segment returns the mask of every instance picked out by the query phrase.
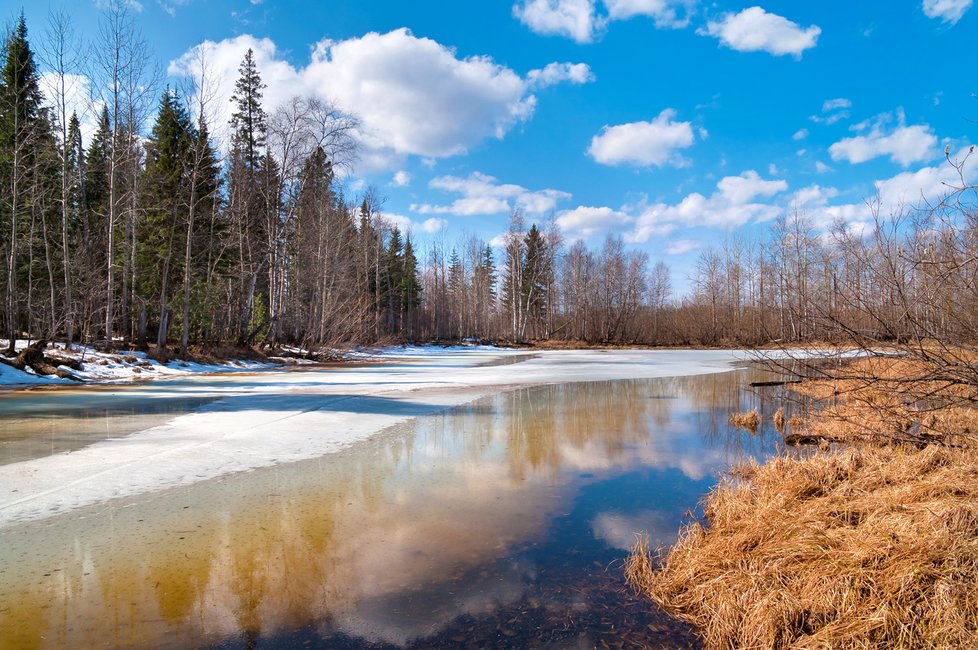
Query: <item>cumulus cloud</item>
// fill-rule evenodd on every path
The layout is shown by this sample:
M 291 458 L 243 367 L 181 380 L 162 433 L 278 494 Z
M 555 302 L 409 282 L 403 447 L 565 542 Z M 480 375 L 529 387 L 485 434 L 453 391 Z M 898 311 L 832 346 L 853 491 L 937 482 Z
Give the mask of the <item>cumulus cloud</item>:
M 893 161 L 906 167 L 910 163 L 931 158 L 937 139 L 928 124 L 906 126 L 903 111 L 898 109 L 896 117 L 896 127 L 887 131 L 887 124 L 893 121 L 893 116 L 889 114 L 881 115 L 871 122 L 864 122 L 852 128 L 858 131 L 866 131 L 865 134 L 843 139 L 829 146 L 829 153 L 834 161 L 845 160 L 853 164 L 857 164 L 882 156 L 888 156 Z
M 308 64 L 297 68 L 285 61 L 272 40 L 243 35 L 218 42 L 205 41 L 170 63 L 168 73 L 173 76 L 193 76 L 201 57 L 206 61 L 214 100 L 210 103 L 212 125 L 225 125 L 232 109 L 229 100 L 245 51 L 252 49 L 265 89 L 266 111 L 298 94 L 329 100 L 362 120 L 361 143 L 370 151 L 396 156 L 417 155 L 438 158 L 462 153 L 488 138 L 502 138 L 513 126 L 531 117 L 537 102 L 531 91 L 546 82 L 578 81 L 586 71 L 572 65 L 540 71 L 535 82 L 484 56 L 459 58 L 453 50 L 429 38 L 418 38 L 405 28 L 383 34 L 375 33 L 340 41 L 325 40 L 316 44 Z
M 624 231 L 624 239 L 631 243 L 644 243 L 654 237 L 668 236 L 679 227 L 696 227 L 703 226 L 727 229 L 738 227 L 752 221 L 765 221 L 773 218 L 782 211 L 782 207 L 757 200 L 776 196 L 789 188 L 784 180 L 764 180 L 756 171 L 748 170 L 737 176 L 728 176 L 718 182 L 714 193 L 708 197 L 698 193 L 691 193 L 676 204 L 659 203 L 649 204 L 644 202 L 625 206 L 618 210 L 607 207 L 582 206 L 559 213 L 556 223 L 565 233 L 587 237 L 611 231 Z M 672 244 L 678 250 L 689 245 L 686 239 Z
M 574 64 L 553 62 L 541 69 L 531 70 L 527 75 L 528 85 L 534 89 L 548 87 L 565 81 L 576 84 L 582 84 L 594 81 L 595 77 L 587 64 L 582 63 Z
M 881 202 L 891 209 L 897 209 L 905 205 L 934 205 L 961 185 L 961 180 L 954 166 L 943 161 L 935 165 L 924 167 L 914 172 L 904 172 L 876 183 L 876 188 Z M 978 180 L 978 161 L 974 155 L 968 156 L 968 150 L 963 150 L 951 159 L 963 161 L 962 175 L 966 184 L 975 184 Z
M 792 137 L 793 140 L 798 141 L 805 139 L 808 136 L 809 132 L 807 129 L 803 128 L 795 132 Z
M 670 255 L 682 255 L 697 249 L 701 248 L 701 243 L 697 241 L 686 239 L 681 239 L 674 242 L 666 249 L 666 253 Z
M 591 43 L 604 28 L 605 20 L 597 15 L 594 0 L 523 0 L 513 5 L 513 14 L 517 19 L 536 33 L 543 35 L 556 35 L 568 37 L 580 43 Z
M 623 212 L 606 207 L 581 206 L 562 212 L 556 219 L 557 224 L 564 232 L 585 238 L 599 234 L 618 230 L 634 222 L 634 218 Z
M 962 182 L 955 167 L 945 162 L 879 180 L 873 185 L 877 195 L 854 201 L 840 201 L 841 194 L 836 188 L 813 184 L 788 194 L 788 185 L 784 180 L 762 178 L 753 170 L 720 179 L 713 194 L 690 193 L 677 203 L 654 203 L 642 202 L 620 208 L 582 206 L 559 214 L 556 222 L 566 233 L 589 237 L 610 232 L 622 232 L 626 241 L 641 244 L 658 237 L 665 237 L 681 228 L 705 227 L 731 229 L 747 224 L 768 221 L 787 211 L 799 211 L 809 218 L 817 229 L 827 231 L 841 223 L 850 233 L 858 233 L 871 226 L 874 212 L 871 206 L 878 198 L 881 215 L 897 214 L 906 207 L 935 205 L 951 193 L 961 188 Z M 961 166 L 964 185 L 978 184 L 978 156 L 969 155 L 969 147 L 951 155 L 951 160 Z M 697 241 L 688 237 L 667 244 L 665 250 L 669 255 L 682 255 L 696 248 Z
M 805 28 L 779 15 L 767 12 L 760 7 L 754 6 L 737 13 L 725 13 L 717 21 L 709 21 L 704 29 L 699 29 L 698 33 L 718 38 L 721 43 L 737 51 L 764 51 L 777 56 L 789 54 L 799 59 L 805 50 L 815 47 L 822 29 L 814 25 Z
M 388 213 L 384 212 L 381 216 L 386 222 L 396 227 L 403 233 L 416 233 L 420 231 L 429 234 L 434 234 L 444 229 L 448 224 L 447 219 L 433 217 L 421 222 L 414 221 L 410 217 L 396 213 Z
M 77 115 L 84 143 L 86 147 L 91 143 L 92 138 L 98 127 L 98 115 L 102 109 L 102 102 L 97 102 L 92 99 L 90 79 L 86 75 L 69 74 L 64 77 L 63 97 L 60 77 L 52 72 L 45 72 L 41 76 L 39 85 L 47 105 L 54 108 L 54 117 L 60 120 L 60 111 L 59 104 L 63 100 L 66 116 L 69 121 L 73 112 Z
M 533 191 L 516 184 L 499 184 L 496 178 L 479 172 L 474 172 L 467 177 L 444 176 L 433 179 L 429 182 L 429 188 L 462 195 L 449 205 L 417 204 L 410 205 L 411 210 L 420 214 L 450 214 L 462 216 L 497 214 L 508 213 L 517 207 L 528 214 L 543 214 L 554 210 L 559 201 L 569 199 L 571 194 L 553 189 Z
M 630 19 L 641 16 L 651 18 L 656 28 L 678 29 L 688 26 L 696 0 L 602 0 L 606 12 L 601 12 L 595 0 L 519 0 L 513 7 L 513 15 L 534 32 L 543 35 L 555 35 L 570 38 L 579 43 L 590 43 L 601 37 L 610 21 Z
M 396 172 L 393 176 L 392 180 L 392 184 L 397 187 L 404 187 L 410 184 L 411 179 L 411 175 L 407 172 L 402 170 Z
M 928 17 L 937 19 L 938 18 L 947 23 L 955 24 L 972 5 L 972 0 L 923 0 L 922 8 L 924 12 Z
M 607 165 L 664 166 L 668 164 L 679 166 L 685 163 L 677 151 L 693 145 L 694 133 L 690 122 L 675 122 L 676 110 L 666 109 L 650 122 L 643 121 L 603 127 L 600 133 L 593 137 L 588 152 L 595 161 Z M 706 137 L 706 132 L 701 130 L 701 137 Z
M 664 204 L 644 205 L 635 220 L 635 228 L 626 238 L 630 241 L 642 243 L 661 231 L 662 224 L 679 224 L 691 227 L 702 226 L 726 229 L 736 228 L 750 222 L 769 221 L 782 211 L 779 206 L 755 200 L 772 197 L 786 190 L 789 185 L 783 180 L 764 180 L 755 170 L 748 170 L 737 176 L 727 176 L 717 183 L 716 190 L 708 197 L 698 193 L 689 194 L 677 204 Z
M 857 232 L 869 226 L 874 218 L 874 209 L 870 206 L 877 201 L 880 215 L 897 214 L 906 207 L 924 207 L 935 204 L 961 186 L 961 180 L 956 169 L 945 161 L 935 165 L 923 167 L 915 171 L 908 171 L 874 182 L 876 196 L 855 202 L 833 203 L 840 193 L 835 188 L 812 185 L 797 191 L 790 197 L 790 206 L 802 211 L 811 218 L 816 227 L 826 230 L 838 223 L 843 223 L 849 231 Z M 968 157 L 968 149 L 963 149 L 951 159 L 963 162 L 962 173 L 965 184 L 978 183 L 978 161 L 973 156 Z
M 604 0 L 610 19 L 615 20 L 626 20 L 638 16 L 645 16 L 652 18 L 657 28 L 685 28 L 689 23 L 689 15 L 695 4 L 695 0 Z

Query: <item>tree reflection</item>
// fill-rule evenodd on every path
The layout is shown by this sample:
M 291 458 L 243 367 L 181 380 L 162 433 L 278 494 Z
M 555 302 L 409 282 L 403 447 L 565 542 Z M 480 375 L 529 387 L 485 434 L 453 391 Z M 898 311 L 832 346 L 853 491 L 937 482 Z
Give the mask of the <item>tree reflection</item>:
M 125 502 L 125 507 L 91 508 L 50 521 L 59 525 L 22 525 L 17 535 L 7 533 L 0 561 L 18 566 L 0 581 L 0 640 L 14 648 L 37 648 L 57 638 L 62 646 L 104 645 L 178 647 L 217 643 L 230 636 L 252 641 L 314 622 L 322 628 L 393 644 L 430 634 L 463 615 L 483 616 L 498 602 L 516 602 L 536 569 L 520 565 L 503 570 L 513 549 L 546 539 L 551 521 L 570 510 L 585 474 L 599 481 L 639 467 L 689 477 L 690 486 L 744 455 L 769 452 L 777 439 L 765 432 L 755 438 L 726 424 L 730 411 L 758 407 L 769 422 L 777 397 L 744 390 L 746 372 L 733 372 L 695 377 L 554 385 L 514 390 L 402 426 L 332 456 L 247 473 Z M 607 539 L 619 539 L 631 522 L 616 515 L 599 520 Z M 635 510 L 686 507 L 662 492 Z

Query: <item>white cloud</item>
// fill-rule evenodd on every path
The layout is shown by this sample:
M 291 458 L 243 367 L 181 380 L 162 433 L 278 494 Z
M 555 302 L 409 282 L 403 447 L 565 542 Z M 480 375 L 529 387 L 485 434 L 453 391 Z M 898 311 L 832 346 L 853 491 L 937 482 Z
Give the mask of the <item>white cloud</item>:
M 667 224 L 680 224 L 690 227 L 702 226 L 727 229 L 735 228 L 750 222 L 768 221 L 781 212 L 781 208 L 775 205 L 754 201 L 758 198 L 774 196 L 786 190 L 789 184 L 782 180 L 763 180 L 755 170 L 748 170 L 737 176 L 727 176 L 717 183 L 717 190 L 709 198 L 699 193 L 691 193 L 676 205 L 658 204 L 644 206 L 635 221 L 635 230 L 625 238 L 641 244 Z
M 393 175 L 392 184 L 397 187 L 404 187 L 410 184 L 411 179 L 411 175 L 407 172 L 403 170 L 399 170 Z
M 395 213 L 389 213 L 385 212 L 380 216 L 390 224 L 396 226 L 401 232 L 406 234 L 421 231 L 430 234 L 434 234 L 444 229 L 449 224 L 446 219 L 433 217 L 419 223 L 407 216 Z
M 542 69 L 531 70 L 527 75 L 528 85 L 534 89 L 548 87 L 565 81 L 576 84 L 582 84 L 594 81 L 595 77 L 588 65 L 583 63 L 572 64 L 568 63 L 554 63 L 549 64 Z
M 422 222 L 421 227 L 422 230 L 427 233 L 432 234 L 436 233 L 447 227 L 448 223 L 447 219 L 432 217 Z
M 836 98 L 823 101 L 821 115 L 814 115 L 810 116 L 810 120 L 814 122 L 829 125 L 833 124 L 850 116 L 849 110 L 852 105 L 851 101 L 846 98 Z
M 867 134 L 842 139 L 829 147 L 829 153 L 834 161 L 845 160 L 854 164 L 861 163 L 880 156 L 889 156 L 891 160 L 905 166 L 913 162 L 929 159 L 938 140 L 927 124 L 906 126 L 904 112 L 897 110 L 897 127 L 887 133 L 885 126 L 894 118 L 888 114 L 879 115 L 872 123 L 864 122 L 852 128 L 859 130 L 869 130 Z
M 956 169 L 944 160 L 936 165 L 924 167 L 914 172 L 904 172 L 875 184 L 881 202 L 891 210 L 899 208 L 904 205 L 935 204 L 961 185 L 961 180 Z M 965 161 L 961 172 L 965 183 L 972 184 L 978 181 L 978 159 L 974 156 L 967 157 L 967 150 L 962 150 L 953 160 Z
M 852 107 L 851 99 L 843 98 L 837 98 L 833 99 L 825 100 L 822 107 L 822 112 L 825 113 L 841 109 L 848 109 Z
M 799 59 L 804 51 L 815 46 L 822 29 L 814 25 L 805 28 L 777 14 L 768 13 L 758 6 L 745 9 L 738 14 L 726 13 L 717 21 L 709 21 L 705 29 L 697 30 L 701 34 L 716 37 L 725 45 L 737 51 L 764 51 L 777 56 L 789 54 Z
M 805 139 L 809 133 L 808 129 L 802 128 L 795 132 L 792 137 L 793 140 L 798 141 Z
M 84 146 L 88 147 L 98 127 L 98 116 L 102 109 L 102 102 L 94 101 L 91 94 L 91 86 L 90 79 L 83 75 L 69 74 L 64 76 L 64 106 L 68 121 L 73 113 L 77 114 L 82 135 Z M 60 120 L 60 111 L 58 107 L 62 90 L 60 76 L 50 72 L 46 72 L 41 75 L 39 84 L 46 104 L 54 108 L 55 118 Z
M 465 216 L 507 213 L 518 207 L 528 214 L 543 214 L 554 210 L 559 201 L 569 199 L 571 195 L 565 192 L 552 189 L 533 191 L 519 185 L 511 184 L 499 184 L 496 178 L 479 172 L 475 172 L 464 178 L 453 176 L 444 176 L 436 178 L 429 182 L 429 188 L 456 194 L 462 194 L 461 198 L 455 200 L 449 205 L 417 204 L 411 205 L 411 210 L 420 214 L 449 214 Z
M 728 176 L 722 179 L 717 185 L 721 195 L 731 205 L 743 205 L 747 204 L 757 197 L 767 197 L 785 191 L 789 185 L 783 180 L 763 180 L 755 170 L 749 170 L 738 176 Z
M 623 212 L 604 207 L 581 206 L 563 212 L 556 218 L 556 223 L 564 232 L 586 238 L 599 234 L 619 229 L 633 222 L 633 218 Z
M 232 109 L 229 101 L 244 53 L 251 47 L 266 89 L 264 95 L 266 112 L 296 95 L 317 97 L 335 102 L 341 108 L 358 116 L 362 123 L 361 141 L 368 151 L 379 152 L 378 160 L 411 154 L 436 158 L 463 153 L 488 138 L 502 138 L 513 126 L 531 117 L 537 100 L 531 93 L 534 83 L 485 56 L 459 58 L 453 50 L 433 40 L 416 37 L 404 27 L 384 34 L 374 33 L 341 41 L 323 40 L 316 45 L 307 65 L 296 68 L 284 60 L 273 41 L 244 35 L 218 42 L 205 41 L 170 63 L 168 71 L 171 76 L 192 76 L 199 54 L 206 60 L 214 94 L 211 122 L 215 127 L 226 124 Z M 574 81 L 582 74 L 581 68 L 571 68 L 565 80 L 551 74 L 549 82 Z
M 672 109 L 665 109 L 651 122 L 636 122 L 613 126 L 605 126 L 600 133 L 593 137 L 588 152 L 595 161 L 607 165 L 629 164 L 639 166 L 656 166 L 661 167 L 667 164 L 678 165 L 684 164 L 682 157 L 678 155 L 677 150 L 687 148 L 692 145 L 694 138 L 691 122 L 674 122 L 676 111 Z M 703 131 L 700 137 L 706 137 Z
M 832 167 L 820 161 L 815 161 L 815 171 L 820 174 L 829 172 L 834 171 Z
M 701 247 L 701 243 L 697 241 L 685 239 L 681 239 L 674 242 L 666 249 L 666 253 L 670 255 L 681 255 L 698 249 Z
M 731 229 L 752 221 L 769 221 L 783 210 L 779 206 L 758 201 L 759 198 L 769 198 L 784 192 L 788 186 L 784 180 L 764 180 L 753 169 L 736 176 L 728 176 L 718 182 L 714 193 L 709 198 L 699 193 L 691 193 L 676 204 L 650 204 L 643 202 L 625 206 L 618 210 L 608 207 L 581 206 L 560 213 L 555 221 L 565 233 L 588 237 L 608 232 L 629 229 L 623 236 L 629 243 L 644 243 L 654 237 L 665 237 L 680 227 L 709 227 Z M 679 254 L 692 250 L 689 240 L 680 240 L 671 245 Z
M 931 18 L 939 18 L 943 21 L 952 24 L 956 23 L 972 5 L 972 0 L 923 0 L 922 8 L 925 14 Z
M 884 217 L 898 213 L 906 207 L 923 207 L 935 205 L 961 185 L 961 180 L 956 169 L 945 161 L 913 171 L 904 172 L 875 183 L 876 197 L 865 197 L 864 201 L 836 204 L 830 202 L 840 194 L 835 188 L 812 185 L 797 191 L 790 198 L 790 205 L 810 217 L 817 227 L 826 230 L 837 222 L 845 223 L 850 231 L 858 232 L 873 221 L 873 210 L 870 206 L 871 201 L 879 200 L 879 214 Z M 968 149 L 963 149 L 951 159 L 963 162 L 962 173 L 966 184 L 978 183 L 978 161 L 974 156 L 967 158 Z
M 695 4 L 695 0 L 603 0 L 611 20 L 626 20 L 638 16 L 646 16 L 652 18 L 657 28 L 683 28 L 689 24 L 689 14 Z
M 596 14 L 594 0 L 523 0 L 513 6 L 513 15 L 537 34 L 566 36 L 580 43 L 591 43 L 604 28 L 605 20 Z

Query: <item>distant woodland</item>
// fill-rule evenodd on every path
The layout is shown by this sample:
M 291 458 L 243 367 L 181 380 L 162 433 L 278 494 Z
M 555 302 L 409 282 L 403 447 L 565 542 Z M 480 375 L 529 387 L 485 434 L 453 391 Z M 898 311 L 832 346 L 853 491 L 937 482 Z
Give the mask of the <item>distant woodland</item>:
M 185 92 L 158 84 L 153 60 L 122 3 L 106 10 L 95 42 L 81 46 L 65 16 L 53 15 L 39 40 L 30 36 L 22 16 L 4 36 L 0 85 L 0 239 L 3 295 L 0 339 L 31 337 L 93 343 L 115 340 L 162 354 L 186 354 L 189 347 L 294 345 L 309 349 L 395 340 L 562 340 L 594 344 L 730 344 L 914 337 L 973 340 L 978 312 L 978 231 L 975 190 L 964 181 L 948 188 L 946 201 L 878 215 L 871 227 L 854 230 L 843 224 L 818 229 L 804 213 L 786 213 L 757 241 L 729 237 L 724 245 L 703 250 L 688 292 L 673 294 L 668 267 L 611 235 L 598 247 L 564 239 L 554 222 L 529 223 L 515 211 L 501 247 L 474 237 L 417 248 L 411 236 L 386 219 L 375 191 L 345 197 L 337 177 L 355 161 L 357 118 L 318 100 L 294 96 L 268 114 L 263 107 L 264 86 L 250 51 L 240 64 L 225 154 L 211 136 L 206 74 Z M 96 133 L 85 142 L 78 115 L 68 110 L 67 81 L 84 72 L 102 92 L 90 108 L 99 116 Z M 41 74 L 55 82 L 41 89 Z M 947 160 L 961 171 L 965 161 Z

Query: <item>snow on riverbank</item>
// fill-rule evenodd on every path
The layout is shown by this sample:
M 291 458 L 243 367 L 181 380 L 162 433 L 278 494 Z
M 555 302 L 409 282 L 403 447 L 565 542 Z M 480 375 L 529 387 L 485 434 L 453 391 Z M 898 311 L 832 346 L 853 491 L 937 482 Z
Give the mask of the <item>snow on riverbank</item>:
M 63 343 L 49 343 L 45 350 L 46 354 L 73 360 L 82 364 L 82 370 L 65 369 L 82 380 L 100 382 L 121 382 L 219 372 L 246 371 L 270 369 L 283 364 L 275 361 L 231 360 L 226 362 L 209 364 L 175 359 L 168 364 L 162 364 L 147 357 L 146 352 L 101 352 L 89 347 L 75 345 L 71 350 L 66 350 Z M 71 385 L 77 382 L 52 376 L 40 376 L 30 370 L 22 371 L 0 363 L 0 387 L 15 387 L 39 385 Z M 29 342 L 25 340 L 18 340 L 14 348 L 19 352 L 28 346 Z M 0 347 L 6 347 L 6 340 L 0 338 Z
M 216 399 L 192 412 L 177 416 L 165 424 L 119 438 L 100 441 L 78 450 L 0 466 L 0 526 L 50 516 L 79 507 L 277 464 L 321 456 L 344 448 L 399 422 L 437 412 L 511 386 L 535 384 L 690 375 L 728 371 L 749 358 L 747 352 L 698 350 L 525 351 L 478 347 L 436 348 L 405 347 L 382 350 L 380 363 L 215 376 L 204 376 L 119 387 L 119 395 L 140 394 L 147 400 L 176 395 L 186 398 L 212 396 Z M 48 404 L 56 411 L 60 390 L 17 394 L 18 410 L 34 399 L 41 410 Z M 65 392 L 74 406 L 84 405 L 88 390 L 84 386 Z M 0 418 L 4 412 L 4 396 L 0 396 Z

